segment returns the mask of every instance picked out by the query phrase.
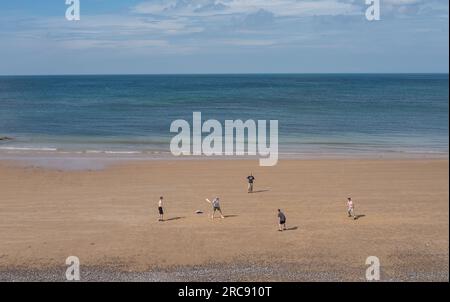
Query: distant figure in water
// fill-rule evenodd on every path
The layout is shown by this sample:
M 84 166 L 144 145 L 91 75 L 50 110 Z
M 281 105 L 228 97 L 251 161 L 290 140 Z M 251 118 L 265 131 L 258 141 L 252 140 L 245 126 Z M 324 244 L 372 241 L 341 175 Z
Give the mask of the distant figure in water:
M 354 212 L 354 204 L 351 197 L 348 197 L 347 200 L 347 209 L 348 217 L 352 217 L 355 221 L 356 220 L 356 216 Z
M 163 203 L 163 196 L 161 196 L 158 203 L 158 207 L 159 217 L 158 221 L 164 221 L 163 216 L 164 216 Z
M 250 176 L 247 177 L 248 183 L 248 193 L 252 193 L 253 191 L 253 184 L 255 180 L 255 178 L 252 174 L 251 172 Z
M 279 209 L 278 210 L 279 226 L 279 231 L 287 230 L 286 229 L 286 217 L 284 213 Z
M 214 217 L 217 210 L 219 212 L 222 219 L 225 218 L 222 213 L 220 206 L 220 204 L 219 197 L 215 197 L 212 202 L 208 199 L 206 199 L 207 202 L 211 204 L 213 208 L 213 212 L 211 216 L 212 219 L 214 219 Z

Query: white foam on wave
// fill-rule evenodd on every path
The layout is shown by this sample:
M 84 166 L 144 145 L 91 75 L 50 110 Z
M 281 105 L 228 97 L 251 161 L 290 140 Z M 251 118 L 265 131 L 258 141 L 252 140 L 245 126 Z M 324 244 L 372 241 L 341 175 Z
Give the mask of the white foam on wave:
M 87 150 L 86 153 L 97 154 L 140 154 L 143 152 L 139 151 L 120 151 L 102 150 Z
M 140 154 L 143 152 L 137 151 L 105 151 L 106 154 Z
M 39 151 L 54 152 L 59 150 L 56 148 L 51 148 L 45 147 L 47 148 L 28 147 L 0 147 L 0 150 L 15 151 Z
M 104 153 L 104 151 L 98 150 L 86 150 L 85 153 L 92 154 L 99 154 Z
M 80 154 L 101 155 L 120 155 L 127 156 L 144 154 L 145 152 L 137 150 L 103 150 L 99 149 L 87 150 L 78 150 L 62 149 L 51 147 L 24 147 L 2 146 L 0 148 L 0 152 L 12 154 L 31 154 L 35 153 L 37 154 L 41 153 L 56 154 L 63 154 L 68 155 L 73 154 L 82 155 Z

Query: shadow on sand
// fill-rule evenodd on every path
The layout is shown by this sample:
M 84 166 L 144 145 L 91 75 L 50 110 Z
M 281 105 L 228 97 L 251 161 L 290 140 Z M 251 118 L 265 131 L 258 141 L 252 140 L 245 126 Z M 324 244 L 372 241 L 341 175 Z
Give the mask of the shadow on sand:
M 290 227 L 285 229 L 284 231 L 289 231 L 296 230 L 299 228 L 296 226 L 292 227 Z
M 363 214 L 360 215 L 356 215 L 355 217 L 355 220 L 359 220 L 357 219 L 367 216 Z
M 186 217 L 172 217 L 174 218 L 170 218 L 163 220 L 165 221 L 169 221 L 183 219 Z
M 225 218 L 229 218 L 238 217 L 238 215 L 224 215 Z
M 250 193 L 250 194 L 255 193 L 260 193 L 270 191 L 269 189 L 265 189 L 263 190 L 258 190 L 251 192 Z

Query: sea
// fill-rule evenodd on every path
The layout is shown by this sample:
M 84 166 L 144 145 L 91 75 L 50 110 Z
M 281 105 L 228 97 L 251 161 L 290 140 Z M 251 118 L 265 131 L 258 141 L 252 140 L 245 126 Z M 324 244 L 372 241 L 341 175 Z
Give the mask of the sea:
M 201 112 L 203 120 L 215 119 L 221 122 L 228 120 L 278 120 L 279 134 L 279 156 L 294 157 L 339 156 L 448 156 L 449 79 L 447 74 L 233 74 L 211 75 L 87 75 L 65 76 L 0 76 L 0 137 L 9 137 L 0 141 L 0 154 L 44 153 L 49 154 L 99 154 L 134 155 L 152 158 L 170 156 L 170 142 L 176 133 L 170 133 L 170 125 L 174 120 L 183 119 L 192 123 L 193 112 Z

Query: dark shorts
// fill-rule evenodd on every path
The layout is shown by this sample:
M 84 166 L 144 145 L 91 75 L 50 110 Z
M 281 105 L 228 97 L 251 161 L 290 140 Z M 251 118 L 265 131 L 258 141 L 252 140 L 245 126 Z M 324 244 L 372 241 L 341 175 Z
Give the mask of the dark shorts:
M 278 223 L 282 225 L 286 223 L 286 220 L 279 220 L 281 221 Z
M 164 214 L 163 209 L 162 207 L 158 207 L 159 214 L 162 215 Z
M 214 213 L 216 211 L 221 211 L 221 208 L 219 207 L 214 207 L 213 209 Z

